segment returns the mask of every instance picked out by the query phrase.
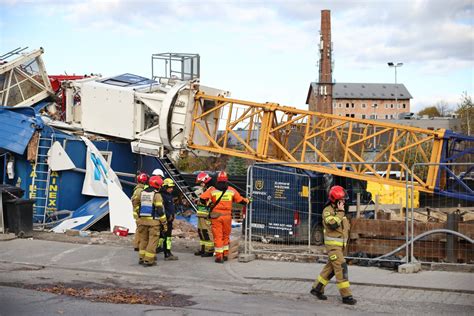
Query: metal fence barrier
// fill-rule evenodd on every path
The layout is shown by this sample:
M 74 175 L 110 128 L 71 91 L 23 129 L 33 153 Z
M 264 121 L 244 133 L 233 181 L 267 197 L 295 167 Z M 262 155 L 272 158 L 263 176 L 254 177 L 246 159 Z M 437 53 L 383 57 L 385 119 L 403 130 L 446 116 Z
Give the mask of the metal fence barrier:
M 425 194 L 420 195 L 421 206 L 417 207 L 412 203 L 410 210 L 410 244 L 414 241 L 410 249 L 410 257 L 412 262 L 447 264 L 474 264 L 474 183 L 473 174 L 474 165 L 471 161 L 463 163 L 415 163 L 410 170 L 415 170 L 419 173 L 428 172 L 428 166 L 438 166 L 438 176 L 436 194 L 431 195 Z M 410 189 L 413 191 L 413 173 L 412 173 Z
M 385 187 L 376 181 L 367 183 L 364 181 L 305 170 L 305 163 L 280 164 L 258 163 L 248 168 L 247 185 L 247 194 L 254 201 L 249 205 L 243 226 L 246 254 L 297 255 L 327 259 L 324 248 L 321 216 L 331 185 L 342 185 L 349 194 L 348 216 L 352 221 L 348 248 L 347 258 L 363 264 L 390 262 L 395 263 L 408 262 L 410 252 L 408 247 L 409 229 L 410 225 L 406 211 L 411 202 L 408 168 L 395 163 L 374 163 L 370 162 L 350 163 L 335 162 L 331 163 L 310 163 L 324 165 L 338 165 L 342 170 L 346 168 L 361 168 L 369 164 L 372 170 L 386 170 L 389 164 L 394 174 L 406 185 L 397 189 L 398 203 L 387 203 L 387 194 L 380 199 L 380 193 Z M 369 198 L 367 187 L 375 193 Z M 403 245 L 400 250 L 392 254 L 390 252 Z

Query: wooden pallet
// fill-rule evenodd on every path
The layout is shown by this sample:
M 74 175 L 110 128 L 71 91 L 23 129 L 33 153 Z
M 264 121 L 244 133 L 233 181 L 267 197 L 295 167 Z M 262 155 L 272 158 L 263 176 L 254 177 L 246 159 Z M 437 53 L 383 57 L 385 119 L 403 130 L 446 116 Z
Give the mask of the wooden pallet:
M 397 248 L 405 243 L 406 233 L 405 222 L 398 221 L 361 219 L 360 218 L 351 220 L 351 226 L 349 246 L 349 253 L 355 253 L 360 252 L 365 253 L 370 256 L 377 256 L 385 254 Z M 422 240 L 415 242 L 414 253 L 415 257 L 432 260 L 444 261 L 447 256 L 447 239 L 446 234 L 436 234 L 428 236 Z M 455 256 L 459 262 L 474 262 L 474 245 L 457 237 L 454 246 Z M 424 223 L 414 222 L 414 235 L 416 236 L 429 230 L 445 228 L 446 223 Z M 474 239 L 474 223 L 458 223 L 458 232 Z M 404 256 L 406 251 L 402 250 L 397 255 Z

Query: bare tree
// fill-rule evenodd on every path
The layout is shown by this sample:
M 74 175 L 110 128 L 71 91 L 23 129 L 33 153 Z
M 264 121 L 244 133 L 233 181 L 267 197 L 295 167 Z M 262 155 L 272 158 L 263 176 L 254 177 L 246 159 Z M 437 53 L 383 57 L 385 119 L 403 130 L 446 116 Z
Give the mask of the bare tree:
M 442 100 L 436 103 L 436 108 L 438 111 L 441 117 L 445 117 L 450 115 L 453 113 L 453 109 L 446 101 Z
M 466 91 L 464 91 L 461 97 L 461 102 L 457 108 L 456 113 L 459 117 L 461 121 L 461 127 L 462 131 L 466 133 L 470 136 L 472 134 L 474 127 L 474 107 L 471 96 L 468 95 Z

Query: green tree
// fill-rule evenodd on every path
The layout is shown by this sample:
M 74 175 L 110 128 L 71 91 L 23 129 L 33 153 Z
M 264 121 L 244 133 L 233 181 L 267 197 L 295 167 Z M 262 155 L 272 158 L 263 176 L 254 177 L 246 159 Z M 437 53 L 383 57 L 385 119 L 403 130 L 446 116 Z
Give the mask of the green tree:
M 427 107 L 418 112 L 419 117 L 420 116 L 427 115 L 430 117 L 437 117 L 441 116 L 436 106 L 431 106 Z
M 229 158 L 226 168 L 227 173 L 230 175 L 246 175 L 247 169 L 247 165 L 245 159 L 238 157 L 233 156 Z
M 474 130 L 474 107 L 471 96 L 468 95 L 466 91 L 461 95 L 461 103 L 459 103 L 457 107 L 456 112 L 461 122 L 461 130 L 465 133 L 470 136 Z

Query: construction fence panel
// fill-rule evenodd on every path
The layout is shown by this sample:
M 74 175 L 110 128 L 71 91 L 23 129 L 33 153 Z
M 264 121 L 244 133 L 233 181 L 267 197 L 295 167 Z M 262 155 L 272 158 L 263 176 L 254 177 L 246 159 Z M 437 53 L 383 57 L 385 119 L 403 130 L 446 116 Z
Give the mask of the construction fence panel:
M 413 174 L 427 173 L 429 168 L 433 166 L 437 167 L 437 183 L 434 194 L 419 192 L 419 203 L 412 203 L 409 214 L 410 228 L 410 243 L 414 243 L 411 249 L 411 261 L 429 264 L 440 264 L 444 265 L 457 264 L 474 264 L 474 165 L 471 161 L 461 163 L 417 163 L 412 166 Z M 409 189 L 414 190 L 411 184 Z
M 250 168 L 250 176 L 248 180 L 249 195 L 253 200 L 249 207 L 248 214 L 248 240 L 251 252 L 286 253 L 306 253 L 310 244 L 311 230 L 310 226 L 311 220 L 309 188 L 310 188 L 310 177 L 301 170 L 295 168 L 277 165 L 265 164 L 257 164 Z
M 392 164 L 393 176 L 399 178 L 401 185 L 395 188 L 387 185 L 379 185 L 378 177 L 387 176 L 382 174 L 374 176 L 374 181 L 367 181 L 310 171 L 305 168 L 308 163 L 269 164 L 259 163 L 249 167 L 247 181 L 247 193 L 253 200 L 248 209 L 244 224 L 246 253 L 294 254 L 326 259 L 322 223 L 322 212 L 328 200 L 329 189 L 336 184 L 345 188 L 348 194 L 346 214 L 351 223 L 351 227 L 346 257 L 354 262 L 363 265 L 388 262 L 399 263 L 408 262 L 408 234 L 409 224 L 406 210 L 412 199 L 406 183 L 408 178 L 408 170 L 394 163 L 345 163 L 333 162 L 341 169 L 358 168 L 362 170 L 368 164 L 371 170 L 386 170 L 388 164 Z M 314 164 L 329 164 L 319 162 Z

